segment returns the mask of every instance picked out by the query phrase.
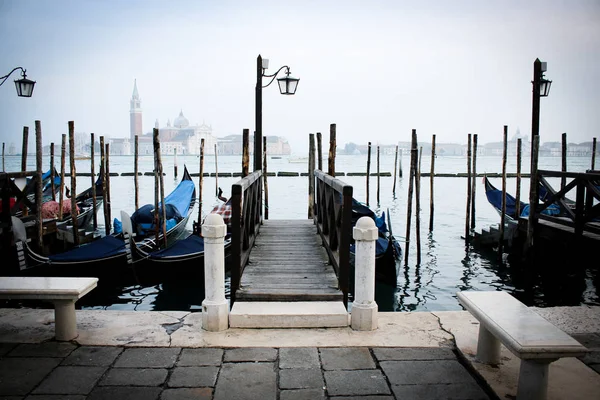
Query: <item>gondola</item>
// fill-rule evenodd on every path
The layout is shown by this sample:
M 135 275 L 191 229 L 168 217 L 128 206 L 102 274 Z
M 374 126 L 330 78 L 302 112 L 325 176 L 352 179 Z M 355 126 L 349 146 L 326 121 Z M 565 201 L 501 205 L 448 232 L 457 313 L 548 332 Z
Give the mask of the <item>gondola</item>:
M 103 206 L 103 199 L 102 184 L 104 176 L 104 169 L 101 167 L 99 175 L 93 186 L 90 187 L 76 196 L 76 203 L 78 208 L 77 225 L 79 229 L 84 229 L 90 225 L 93 219 L 94 214 L 93 199 L 93 191 L 95 188 L 96 194 L 96 212 Z M 70 214 L 65 214 L 61 221 L 57 221 L 57 229 L 66 228 L 67 225 L 71 224 L 72 219 Z M 64 198 L 63 202 L 70 202 L 70 198 Z
M 378 238 L 376 244 L 375 267 L 375 276 L 378 281 L 395 286 L 397 279 L 398 266 L 397 262 L 402 258 L 402 250 L 400 245 L 392 233 L 391 224 L 389 217 L 389 209 L 387 213 L 387 223 L 386 220 L 386 213 L 384 212 L 379 216 L 365 204 L 353 199 L 352 208 L 352 226 L 354 227 L 357 222 L 360 218 L 365 216 L 373 219 L 378 229 Z M 354 265 L 355 255 L 355 243 L 352 242 L 350 248 L 350 259 L 352 267 Z
M 34 270 L 49 269 L 53 275 L 70 275 L 74 273 L 78 276 L 97 276 L 123 272 L 122 268 L 133 254 L 128 249 L 129 239 L 125 233 L 118 228 L 120 221 L 115 220 L 115 229 L 112 234 L 103 237 L 88 244 L 82 245 L 64 253 L 54 254 L 47 257 L 38 254 L 30 248 L 26 241 L 16 239 L 17 245 L 17 250 L 22 252 L 27 262 L 21 269 Z M 196 193 L 195 186 L 185 166 L 181 183 L 164 199 L 167 212 L 167 242 L 171 243 L 178 239 L 184 231 L 196 200 Z M 136 246 L 151 252 L 164 244 L 164 236 L 159 232 L 158 245 L 155 241 L 155 230 L 152 222 L 147 223 L 148 215 L 153 215 L 154 205 L 146 205 L 135 211 L 129 220 L 122 223 L 129 223 L 135 227 L 133 241 Z

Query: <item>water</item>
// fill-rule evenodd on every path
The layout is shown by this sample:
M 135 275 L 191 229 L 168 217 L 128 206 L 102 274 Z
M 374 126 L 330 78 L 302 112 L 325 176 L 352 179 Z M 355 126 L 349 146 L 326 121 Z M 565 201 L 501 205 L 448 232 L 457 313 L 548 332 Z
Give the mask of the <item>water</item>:
M 377 283 L 376 298 L 380 311 L 423 311 L 462 310 L 454 294 L 460 290 L 506 290 L 527 304 L 543 307 L 554 306 L 600 305 L 597 266 L 583 268 L 559 263 L 551 268 L 554 272 L 551 277 L 533 273 L 525 273 L 518 269 L 499 263 L 496 252 L 464 245 L 467 179 L 435 177 L 434 192 L 434 229 L 429 233 L 430 180 L 423 176 L 421 184 L 421 263 L 417 266 L 417 250 L 415 236 L 415 207 L 414 202 L 408 264 L 401 262 L 396 287 Z M 102 285 L 79 302 L 84 308 L 130 310 L 198 310 L 204 297 L 202 278 L 171 277 L 158 284 L 116 283 Z M 393 231 L 405 251 L 409 157 L 404 155 L 401 160 L 403 175 L 396 183 L 396 194 L 392 193 L 393 177 L 381 177 L 379 203 L 377 199 L 377 177 L 370 177 L 370 206 L 389 213 Z M 302 219 L 307 218 L 308 177 L 269 177 L 269 219 Z M 134 208 L 133 177 L 111 177 L 112 217 L 119 216 L 120 209 L 132 214 Z M 216 187 L 220 186 L 228 198 L 232 186 L 240 178 L 204 177 L 202 216 L 204 216 L 217 204 Z M 487 201 L 481 179 L 477 179 L 476 192 L 476 232 L 498 223 L 500 217 Z M 162 156 L 165 175 L 165 192 L 169 193 L 182 177 L 184 163 L 190 172 L 199 172 L 198 156 L 178 156 L 179 179 L 173 179 L 174 158 Z M 466 157 L 440 157 L 435 160 L 435 173 L 464 173 L 467 169 Z M 268 158 L 268 172 L 307 172 L 307 162 L 290 162 L 288 155 L 278 159 Z M 366 172 L 367 156 L 336 156 L 336 170 L 342 172 Z M 154 202 L 154 177 L 142 175 L 139 179 L 139 202 L 143 204 Z M 479 157 L 477 161 L 477 173 L 501 173 L 501 157 Z M 218 155 L 218 172 L 241 172 L 241 156 Z M 341 180 L 353 186 L 355 199 L 366 202 L 366 177 L 339 176 Z M 133 156 L 110 156 L 110 172 L 133 172 Z M 568 159 L 569 172 L 583 172 L 591 167 L 591 159 L 581 157 Z M 539 169 L 561 170 L 561 159 L 557 157 L 542 157 L 539 161 Z M 394 172 L 394 155 L 381 155 L 380 172 Z M 152 171 L 153 157 L 145 156 L 139 158 L 139 171 L 146 172 Z M 6 171 L 20 170 L 20 156 L 6 158 Z M 204 172 L 211 173 L 216 171 L 214 156 L 205 156 Z M 91 177 L 77 177 L 77 192 L 90 186 Z M 77 160 L 77 173 L 90 171 L 90 160 Z M 522 199 L 528 199 L 529 179 L 522 179 L 521 186 Z M 423 155 L 421 172 L 430 172 L 430 156 Z M 507 191 L 514 195 L 516 180 L 508 178 Z M 516 162 L 508 159 L 507 172 L 516 173 Z M 98 210 L 99 231 L 103 231 L 104 211 Z M 187 227 L 191 233 L 193 220 L 198 220 L 198 205 Z M 529 173 L 529 158 L 524 158 L 521 172 Z M 29 157 L 27 169 L 35 169 L 34 157 Z M 377 172 L 376 158 L 372 157 L 371 172 Z M 501 187 L 501 178 L 491 178 L 495 186 Z M 44 157 L 44 170 L 49 166 L 49 157 Z

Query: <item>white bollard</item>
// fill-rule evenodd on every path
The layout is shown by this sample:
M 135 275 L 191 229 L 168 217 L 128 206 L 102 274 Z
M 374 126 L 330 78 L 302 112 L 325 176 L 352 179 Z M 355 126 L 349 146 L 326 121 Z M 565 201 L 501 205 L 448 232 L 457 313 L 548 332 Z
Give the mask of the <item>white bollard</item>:
M 367 331 L 377 329 L 378 325 L 378 306 L 374 299 L 375 291 L 375 255 L 376 241 L 378 237 L 378 230 L 372 218 L 366 217 L 361 217 L 357 222 L 353 230 L 353 237 L 356 243 L 355 254 L 355 298 L 352 305 L 351 316 L 351 327 L 355 330 Z
M 225 263 L 224 240 L 227 230 L 226 226 L 221 215 L 215 214 L 208 214 L 202 227 L 202 235 L 204 239 L 205 298 L 202 303 L 202 328 L 208 331 L 222 331 L 228 329 L 229 306 L 225 296 Z

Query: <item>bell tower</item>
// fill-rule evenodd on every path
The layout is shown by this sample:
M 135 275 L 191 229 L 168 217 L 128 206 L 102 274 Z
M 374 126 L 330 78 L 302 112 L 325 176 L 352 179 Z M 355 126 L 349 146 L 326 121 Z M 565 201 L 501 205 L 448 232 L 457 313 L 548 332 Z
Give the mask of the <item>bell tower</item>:
M 133 93 L 130 102 L 130 138 L 132 143 L 135 139 L 135 136 L 142 135 L 142 117 L 141 100 L 138 92 L 136 80 L 134 80 L 134 84 Z

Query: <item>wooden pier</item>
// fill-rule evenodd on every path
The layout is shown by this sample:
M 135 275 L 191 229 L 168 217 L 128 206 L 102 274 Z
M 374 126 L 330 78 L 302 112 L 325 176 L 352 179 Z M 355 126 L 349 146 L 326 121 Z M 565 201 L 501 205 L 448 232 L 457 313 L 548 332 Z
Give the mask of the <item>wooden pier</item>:
M 311 218 L 304 220 L 265 220 L 256 240 L 247 265 L 241 278 L 241 283 L 236 295 L 238 301 L 342 301 L 344 296 L 338 288 L 338 281 L 334 270 L 329 261 L 327 253 L 323 246 L 315 224 Z

